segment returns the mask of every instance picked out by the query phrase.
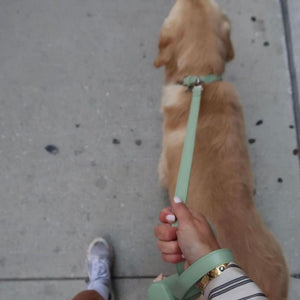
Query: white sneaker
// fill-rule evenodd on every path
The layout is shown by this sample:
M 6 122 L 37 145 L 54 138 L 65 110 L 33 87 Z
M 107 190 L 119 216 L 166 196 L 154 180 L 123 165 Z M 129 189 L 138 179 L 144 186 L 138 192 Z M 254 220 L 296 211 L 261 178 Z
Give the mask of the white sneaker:
M 111 268 L 113 261 L 113 251 L 112 247 L 108 244 L 106 240 L 102 238 L 96 238 L 89 246 L 87 254 L 87 262 L 89 279 L 88 290 L 95 290 L 100 293 L 103 298 L 106 299 L 113 300 L 114 296 L 112 288 L 111 273 Z

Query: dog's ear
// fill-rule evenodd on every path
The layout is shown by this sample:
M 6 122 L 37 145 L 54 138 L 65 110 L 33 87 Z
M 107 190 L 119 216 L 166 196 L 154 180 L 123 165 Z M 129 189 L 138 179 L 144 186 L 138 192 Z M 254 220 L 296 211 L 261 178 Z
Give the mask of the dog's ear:
M 233 60 L 235 54 L 234 51 L 233 45 L 230 36 L 229 39 L 227 41 L 227 51 L 226 62 L 228 62 L 232 60 Z
M 173 43 L 174 39 L 172 38 L 170 29 L 166 26 L 164 26 L 161 31 L 159 43 L 159 52 L 154 62 L 154 66 L 158 68 L 162 66 L 164 66 L 171 60 L 173 49 Z
M 227 63 L 228 62 L 231 61 L 234 57 L 234 48 L 231 39 L 230 34 L 231 36 L 231 27 L 230 22 L 226 15 L 224 15 L 224 20 L 222 24 L 221 32 L 222 38 L 225 44 L 226 50 L 226 55 L 225 59 Z

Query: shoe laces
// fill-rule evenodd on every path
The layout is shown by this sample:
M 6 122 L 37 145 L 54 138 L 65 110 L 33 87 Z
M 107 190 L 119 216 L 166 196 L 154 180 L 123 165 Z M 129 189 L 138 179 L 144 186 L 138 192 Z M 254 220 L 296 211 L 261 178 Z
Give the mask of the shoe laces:
M 109 280 L 110 278 L 109 261 L 106 259 L 95 259 L 93 260 L 92 261 L 91 276 L 91 280 L 105 279 Z

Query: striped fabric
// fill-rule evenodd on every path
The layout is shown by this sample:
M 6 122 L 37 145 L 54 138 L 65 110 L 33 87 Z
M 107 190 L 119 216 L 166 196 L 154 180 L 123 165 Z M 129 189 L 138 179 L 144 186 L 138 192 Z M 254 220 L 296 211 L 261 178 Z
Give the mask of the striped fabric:
M 207 286 L 204 291 L 204 300 L 245 300 L 249 299 L 254 300 L 265 300 L 267 299 L 263 292 L 259 288 L 252 280 L 248 278 L 243 270 L 237 265 L 233 263 L 230 263 L 227 269 L 219 276 L 211 281 Z

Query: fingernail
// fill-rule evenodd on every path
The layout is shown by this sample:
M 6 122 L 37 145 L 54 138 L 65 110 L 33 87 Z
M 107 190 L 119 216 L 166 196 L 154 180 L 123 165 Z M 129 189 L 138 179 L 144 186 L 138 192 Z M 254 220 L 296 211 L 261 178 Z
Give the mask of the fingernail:
M 182 253 L 181 257 L 184 259 L 185 259 L 185 257 Z
M 176 218 L 175 217 L 174 215 L 167 215 L 166 218 L 167 221 L 170 222 L 174 222 Z
M 175 196 L 177 197 L 174 197 L 174 202 L 177 203 L 182 203 L 182 201 L 179 197 Z

